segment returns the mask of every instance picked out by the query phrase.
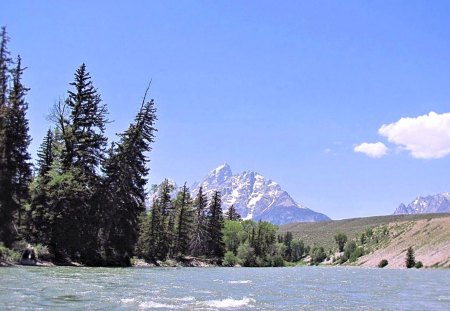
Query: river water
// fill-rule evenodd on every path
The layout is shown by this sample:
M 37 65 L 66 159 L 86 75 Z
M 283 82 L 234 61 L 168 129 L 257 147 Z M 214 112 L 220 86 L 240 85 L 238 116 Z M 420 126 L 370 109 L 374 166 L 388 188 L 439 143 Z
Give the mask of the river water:
M 450 310 L 450 270 L 416 269 L 406 270 L 323 267 L 267 268 L 131 268 L 11 267 L 0 269 L 0 310 L 179 310 L 377 310 Z

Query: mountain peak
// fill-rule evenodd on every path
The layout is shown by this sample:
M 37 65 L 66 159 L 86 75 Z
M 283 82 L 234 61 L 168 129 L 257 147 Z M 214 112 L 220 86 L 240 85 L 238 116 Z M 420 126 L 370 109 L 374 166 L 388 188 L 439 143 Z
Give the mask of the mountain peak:
M 232 172 L 230 166 L 226 163 L 225 163 L 212 170 L 209 175 L 222 175 L 231 176 L 232 174 Z
M 199 183 L 192 187 L 194 197 L 201 185 L 205 193 L 209 196 L 215 191 L 220 191 L 222 195 L 222 199 L 223 209 L 226 209 L 233 204 L 237 211 L 244 219 L 263 220 L 269 221 L 275 224 L 283 224 L 292 222 L 307 221 L 317 221 L 330 220 L 327 216 L 313 211 L 297 204 L 286 191 L 282 190 L 279 184 L 254 171 L 245 171 L 240 174 L 233 175 L 230 166 L 225 163 L 213 170 Z
M 450 196 L 448 192 L 434 195 L 430 195 L 423 197 L 418 197 L 414 200 L 407 206 L 403 203 L 395 210 L 394 214 L 413 214 L 436 213 L 446 213 L 450 212 Z

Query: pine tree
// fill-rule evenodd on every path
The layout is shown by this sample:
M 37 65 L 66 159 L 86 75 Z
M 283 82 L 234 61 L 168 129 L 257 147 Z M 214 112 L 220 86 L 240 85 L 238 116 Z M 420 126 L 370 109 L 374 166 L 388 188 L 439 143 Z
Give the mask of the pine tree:
M 225 250 L 223 239 L 223 234 L 224 222 L 222 209 L 221 204 L 221 196 L 220 191 L 215 191 L 210 201 L 207 217 L 208 221 L 208 234 L 209 238 L 208 249 L 208 253 L 214 257 L 219 258 L 223 258 Z
M 233 221 L 241 221 L 242 219 L 241 215 L 237 213 L 236 209 L 235 209 L 234 205 L 231 205 L 227 211 L 226 211 L 225 215 L 225 219 Z
M 409 247 L 407 250 L 405 261 L 406 268 L 413 268 L 415 265 L 416 264 L 415 259 L 414 251 L 412 247 Z
M 11 246 L 17 232 L 15 230 L 13 221 L 15 212 L 17 208 L 13 199 L 13 191 L 12 184 L 13 172 L 11 171 L 9 153 L 10 155 L 8 132 L 7 134 L 8 126 L 8 84 L 10 80 L 10 66 L 12 62 L 7 46 L 9 39 L 5 27 L 2 27 L 0 34 L 0 241 L 5 243 L 6 246 Z
M 104 202 L 101 191 L 102 181 L 99 171 L 100 165 L 104 155 L 106 140 L 104 133 L 107 113 L 106 106 L 101 103 L 100 96 L 94 86 L 84 63 L 76 70 L 74 82 L 69 84 L 75 89 L 68 91 L 68 98 L 64 103 L 60 103 L 56 106 L 52 117 L 58 130 L 58 140 L 55 136 L 55 143 L 58 147 L 57 157 L 49 174 L 52 179 L 49 183 L 50 187 L 53 207 L 56 217 L 54 225 L 54 249 L 62 256 L 68 256 L 73 260 L 80 261 L 89 265 L 96 265 L 100 263 L 101 257 L 99 250 L 100 218 L 102 214 L 101 206 Z
M 171 257 L 173 249 L 174 237 L 175 211 L 172 203 L 171 194 L 173 190 L 173 184 L 172 186 L 166 178 L 161 185 L 161 190 L 158 198 L 160 211 L 161 211 L 161 219 L 160 223 L 161 227 L 159 234 L 158 240 L 158 244 L 156 246 L 158 257 L 158 259 L 165 259 Z
M 52 167 L 54 158 L 53 141 L 53 132 L 49 129 L 38 151 L 37 168 L 37 173 L 30 187 L 30 206 L 26 214 L 26 225 L 25 236 L 28 241 L 45 245 L 51 245 L 52 222 L 53 218 L 52 209 L 50 204 L 49 189 L 48 185 L 50 181 L 49 173 Z
M 97 169 L 104 158 L 107 139 L 104 134 L 105 130 L 105 126 L 108 121 L 106 116 L 108 115 L 106 105 L 102 104 L 100 96 L 93 85 L 92 80 L 86 69 L 84 62 L 77 70 L 75 74 L 75 81 L 69 84 L 75 88 L 74 92 L 69 89 L 66 103 L 71 112 L 70 118 L 71 122 L 69 132 L 66 138 L 68 146 L 66 164 L 68 165 L 72 164 L 79 167 L 93 179 L 98 179 Z
M 22 216 L 21 209 L 28 199 L 28 188 L 31 178 L 31 171 L 30 156 L 27 150 L 31 140 L 28 134 L 28 121 L 26 117 L 26 113 L 28 106 L 25 100 L 25 95 L 28 90 L 22 83 L 22 75 L 24 70 L 21 64 L 21 58 L 18 57 L 14 68 L 10 69 L 12 63 L 7 46 L 9 39 L 6 33 L 6 29 L 2 28 L 0 35 L 0 148 L 0 239 L 8 246 L 12 243 L 18 233 Z
M 21 227 L 21 210 L 24 205 L 29 199 L 29 194 L 28 189 L 32 174 L 30 161 L 31 157 L 28 151 L 31 140 L 29 133 L 28 119 L 26 117 L 26 113 L 28 106 L 25 100 L 26 93 L 29 89 L 24 86 L 21 81 L 24 69 L 21 65 L 21 59 L 19 55 L 16 62 L 16 66 L 12 71 L 12 87 L 9 93 L 9 107 L 7 116 L 8 120 L 8 124 L 7 135 L 11 144 L 10 149 L 10 161 L 12 165 L 13 175 L 13 187 L 14 199 L 18 205 L 17 226 Z
M 191 237 L 190 246 L 190 253 L 195 256 L 203 255 L 207 252 L 206 244 L 209 239 L 207 227 L 206 210 L 208 204 L 206 196 L 203 192 L 203 188 L 200 187 L 196 197 L 193 205 L 195 212 L 194 226 L 193 233 Z
M 194 211 L 192 208 L 192 199 L 186 184 L 184 184 L 177 196 L 175 203 L 176 208 L 178 212 L 177 227 L 176 225 L 177 233 L 177 237 L 175 253 L 187 255 L 189 251 L 189 246 L 194 218 Z
M 151 149 L 151 144 L 154 140 L 156 113 L 153 100 L 146 102 L 147 89 L 140 109 L 134 121 L 125 132 L 119 135 L 120 141 L 112 146 L 104 166 L 105 180 L 103 193 L 107 194 L 106 205 L 103 209 L 102 236 L 102 242 L 105 253 L 105 260 L 129 264 L 129 259 L 134 253 L 136 243 L 138 239 L 138 228 L 139 216 L 145 211 L 145 193 L 146 177 L 149 171 L 147 166 L 148 160 L 147 154 Z M 152 222 L 151 230 L 155 229 Z M 156 216 L 152 210 L 152 217 Z

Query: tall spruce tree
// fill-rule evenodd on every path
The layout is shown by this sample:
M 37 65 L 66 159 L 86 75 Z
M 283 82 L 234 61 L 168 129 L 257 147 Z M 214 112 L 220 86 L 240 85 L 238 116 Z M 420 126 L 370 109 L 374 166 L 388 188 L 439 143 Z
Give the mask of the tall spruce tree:
M 194 226 L 193 232 L 191 237 L 190 246 L 190 253 L 195 256 L 205 255 L 207 251 L 207 242 L 209 238 L 208 233 L 208 227 L 206 215 L 206 209 L 208 205 L 206 194 L 203 193 L 203 189 L 204 188 L 200 187 L 194 202 L 193 206 L 195 211 Z
M 207 215 L 208 225 L 207 230 L 209 239 L 208 242 L 208 255 L 218 258 L 222 258 L 225 250 L 225 246 L 223 240 L 223 234 L 224 222 L 222 209 L 221 204 L 221 196 L 220 191 L 215 191 L 210 201 Z
M 28 131 L 28 121 L 26 117 L 26 113 L 28 106 L 25 100 L 25 95 L 28 90 L 22 83 L 23 70 L 20 56 L 18 57 L 14 68 L 10 68 L 12 63 L 7 46 L 9 39 L 6 33 L 6 29 L 2 28 L 0 35 L 0 148 L 0 240 L 9 246 L 13 241 L 17 235 L 21 222 L 21 209 L 28 199 L 28 188 L 31 178 L 31 171 L 30 156 L 27 149 L 31 141 Z
M 6 246 L 10 246 L 15 238 L 14 223 L 13 225 L 14 212 L 16 208 L 12 199 L 13 191 L 11 183 L 13 174 L 10 168 L 10 164 L 8 158 L 9 156 L 7 131 L 8 127 L 7 117 L 8 111 L 8 84 L 10 80 L 10 66 L 12 61 L 7 47 L 9 40 L 5 27 L 2 27 L 0 34 L 0 241 L 6 244 Z
M 189 246 L 191 235 L 194 219 L 194 211 L 192 208 L 192 201 L 190 193 L 188 188 L 185 183 L 178 194 L 175 202 L 175 206 L 177 211 L 177 215 L 176 238 L 176 245 L 175 254 L 188 255 L 189 251 Z
M 30 206 L 26 213 L 25 226 L 26 229 L 24 233 L 27 240 L 34 243 L 39 243 L 50 246 L 51 242 L 53 217 L 49 194 L 49 187 L 48 187 L 50 180 L 49 173 L 52 167 L 54 158 L 53 141 L 53 133 L 51 129 L 49 129 L 37 153 L 38 158 L 37 161 L 36 174 L 30 187 Z
M 73 260 L 77 260 L 89 265 L 98 265 L 101 259 L 98 240 L 101 211 L 100 206 L 103 202 L 100 191 L 102 178 L 99 173 L 100 164 L 104 156 L 106 141 L 104 133 L 107 113 L 106 106 L 102 103 L 99 95 L 93 85 L 92 80 L 83 63 L 75 72 L 74 82 L 70 83 L 74 90 L 68 90 L 68 99 L 63 103 L 59 103 L 56 107 L 53 118 L 58 129 L 58 137 L 55 142 L 59 149 L 57 158 L 50 173 L 53 179 L 50 183 L 55 191 L 51 194 L 54 198 L 53 207 L 58 216 L 54 226 L 55 232 L 54 248 L 56 252 L 60 252 L 62 256 L 68 256 Z
M 105 260 L 113 264 L 129 265 L 129 259 L 134 253 L 138 235 L 138 228 L 139 216 L 145 211 L 145 186 L 147 182 L 146 177 L 149 171 L 147 164 L 149 160 L 147 154 L 151 149 L 151 144 L 154 140 L 156 115 L 156 111 L 153 100 L 146 102 L 147 89 L 140 109 L 134 121 L 125 132 L 119 135 L 120 141 L 112 147 L 105 163 L 104 170 L 105 175 L 104 192 L 107 196 L 106 204 L 103 208 L 102 238 Z
M 24 70 L 21 64 L 21 59 L 19 55 L 16 61 L 16 65 L 12 72 L 12 87 L 9 93 L 9 107 L 7 115 L 8 123 L 7 135 L 10 143 L 10 158 L 11 168 L 13 172 L 13 178 L 12 182 L 14 199 L 18 206 L 17 215 L 17 227 L 21 227 L 21 211 L 24 205 L 29 199 L 29 195 L 28 188 L 31 181 L 32 173 L 30 161 L 31 157 L 28 151 L 28 148 L 31 142 L 31 138 L 29 132 L 28 120 L 26 116 L 28 105 L 25 99 L 26 93 L 29 89 L 22 84 L 22 77 Z

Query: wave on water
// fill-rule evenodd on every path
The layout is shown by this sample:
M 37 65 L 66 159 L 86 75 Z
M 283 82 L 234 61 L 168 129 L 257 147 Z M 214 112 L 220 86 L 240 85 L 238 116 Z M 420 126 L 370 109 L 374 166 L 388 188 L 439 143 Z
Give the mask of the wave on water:
M 163 308 L 173 310 L 173 309 L 177 309 L 180 307 L 175 305 L 170 304 L 166 304 L 153 301 L 147 301 L 139 304 L 139 308 L 142 309 L 152 309 Z
M 209 307 L 218 308 L 233 308 L 250 307 L 255 303 L 255 299 L 246 297 L 242 298 L 244 299 L 234 299 L 228 298 L 221 300 L 214 300 L 206 301 L 203 303 Z
M 232 284 L 245 284 L 252 283 L 252 281 L 250 280 L 242 280 L 238 281 L 230 281 L 227 283 Z
M 131 303 L 135 302 L 135 299 L 133 298 L 125 298 L 120 300 L 122 301 L 120 302 L 127 304 L 127 303 Z

